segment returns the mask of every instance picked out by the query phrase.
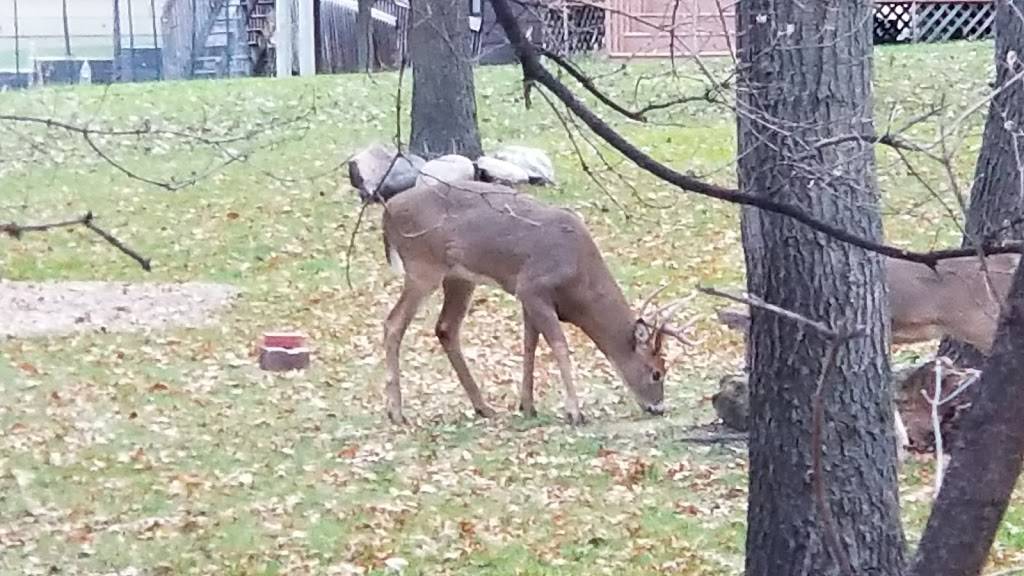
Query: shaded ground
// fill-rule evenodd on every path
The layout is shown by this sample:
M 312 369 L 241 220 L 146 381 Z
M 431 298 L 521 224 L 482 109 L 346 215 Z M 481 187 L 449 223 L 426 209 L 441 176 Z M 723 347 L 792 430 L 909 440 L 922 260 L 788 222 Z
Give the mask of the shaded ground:
M 217 310 L 225 306 L 238 290 L 225 284 L 201 283 L 139 283 L 84 281 L 46 282 L 25 282 L 0 280 L 0 337 L 26 337 L 59 335 L 87 331 L 118 332 L 175 326 L 188 327 L 200 326 L 211 320 Z

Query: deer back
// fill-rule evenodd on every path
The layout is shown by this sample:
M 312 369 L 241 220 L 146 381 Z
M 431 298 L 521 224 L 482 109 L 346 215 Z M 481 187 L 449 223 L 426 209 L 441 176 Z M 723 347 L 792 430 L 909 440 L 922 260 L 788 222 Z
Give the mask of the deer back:
M 991 348 L 1001 307 L 1007 295 L 1012 277 L 1019 260 L 1017 253 L 986 256 L 984 270 L 980 259 L 972 256 L 940 261 L 934 270 L 923 264 L 887 258 L 887 271 L 894 343 L 905 343 L 931 339 L 946 335 L 971 344 L 986 354 Z
M 512 294 L 537 283 L 566 292 L 566 288 L 587 289 L 610 282 L 615 285 L 589 233 L 580 218 L 571 212 L 544 204 L 528 195 L 502 185 L 467 181 L 449 185 L 440 183 L 415 187 L 393 197 L 386 203 L 383 224 L 385 235 L 393 255 L 397 254 L 408 273 L 429 275 L 433 278 L 456 276 L 478 283 L 494 283 Z M 572 294 L 564 293 L 564 297 L 571 299 Z

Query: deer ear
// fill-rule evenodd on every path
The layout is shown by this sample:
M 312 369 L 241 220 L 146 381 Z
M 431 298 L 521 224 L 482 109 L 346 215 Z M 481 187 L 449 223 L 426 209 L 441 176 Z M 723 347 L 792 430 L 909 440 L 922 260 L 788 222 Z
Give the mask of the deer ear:
M 637 320 L 634 326 L 633 339 L 634 349 L 638 349 L 642 346 L 648 345 L 653 335 L 653 330 L 642 318 Z

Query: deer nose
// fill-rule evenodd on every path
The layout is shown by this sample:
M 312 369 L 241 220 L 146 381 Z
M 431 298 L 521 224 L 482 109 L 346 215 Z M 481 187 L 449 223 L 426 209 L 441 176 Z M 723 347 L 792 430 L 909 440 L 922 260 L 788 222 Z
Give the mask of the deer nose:
M 650 414 L 659 416 L 663 415 L 666 410 L 664 403 L 659 402 L 659 403 L 646 406 L 645 409 Z

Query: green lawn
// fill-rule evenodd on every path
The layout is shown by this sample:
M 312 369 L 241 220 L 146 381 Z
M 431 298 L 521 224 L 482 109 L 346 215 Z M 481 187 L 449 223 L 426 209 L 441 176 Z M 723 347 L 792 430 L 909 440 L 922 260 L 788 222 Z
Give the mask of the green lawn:
M 403 565 L 406 575 L 736 574 L 742 566 L 747 470 L 742 446 L 699 446 L 678 441 L 685 427 L 714 420 L 709 398 L 720 376 L 741 366 L 740 342 L 708 318 L 698 325 L 704 344 L 697 350 L 672 349 L 668 418 L 642 417 L 602 357 L 575 331 L 574 363 L 591 425 L 573 430 L 558 420 L 561 391 L 554 364 L 543 347 L 538 376 L 539 420 L 524 420 L 514 412 L 520 370 L 518 310 L 507 295 L 481 288 L 464 334 L 466 354 L 500 418 L 477 421 L 431 333 L 439 299 L 432 300 L 407 335 L 403 367 L 407 412 L 415 425 L 402 431 L 385 424 L 382 407 L 381 322 L 401 287 L 382 259 L 378 208 L 371 209 L 356 238 L 351 290 L 346 286 L 344 254 L 360 208 L 337 166 L 363 144 L 392 137 L 397 74 L 294 79 L 116 85 L 0 94 L 0 109 L 120 128 L 149 120 L 156 126 L 233 134 L 252 129 L 260 134 L 231 146 L 235 153 L 256 147 L 246 163 L 234 164 L 193 186 L 171 192 L 128 179 L 67 134 L 0 124 L 0 220 L 43 221 L 94 210 L 103 224 L 155 261 L 149 275 L 81 230 L 0 240 L 0 275 L 9 279 L 215 280 L 236 284 L 245 292 L 213 327 L 144 334 L 90 335 L 0 342 L 0 574 L 383 574 Z M 538 94 L 526 112 L 516 68 L 480 68 L 476 81 L 485 149 L 507 142 L 540 146 L 554 157 L 559 183 L 536 194 L 582 213 L 631 299 L 671 280 L 670 296 L 686 294 L 699 282 L 739 286 L 743 276 L 736 208 L 679 192 L 640 173 L 601 146 L 602 154 L 621 176 L 611 173 L 584 140 L 576 138 L 604 188 L 587 178 L 560 123 Z M 892 113 L 896 126 L 944 98 L 947 122 L 984 95 L 991 70 L 991 43 L 878 49 L 876 111 L 882 128 Z M 721 183 L 734 182 L 735 123 L 726 111 L 693 104 L 658 118 L 674 125 L 646 126 L 614 118 L 613 124 L 658 158 Z M 889 240 L 922 248 L 959 242 L 957 229 L 937 200 L 882 149 L 878 150 Z M 168 138 L 98 138 L 129 169 L 157 180 L 185 176 L 217 162 L 213 152 Z M 262 330 L 301 329 L 316 347 L 313 368 L 299 375 L 273 377 L 253 367 L 251 350 Z M 668 78 L 668 63 L 644 63 L 603 81 L 614 96 L 641 103 L 700 90 L 695 80 Z M 904 502 L 910 538 L 917 538 L 930 500 L 931 465 L 924 458 L 904 468 Z M 1015 507 L 994 552 L 1000 566 L 1024 559 L 1024 514 Z M 968 188 L 984 109 L 968 118 L 957 166 L 960 185 Z M 945 176 L 937 166 L 922 165 L 922 173 L 945 191 Z M 699 297 L 692 312 L 710 313 L 722 303 Z M 936 123 L 918 126 L 914 136 L 933 140 Z M 308 123 L 274 123 L 308 110 Z M 610 71 L 614 65 L 594 60 L 587 68 Z

